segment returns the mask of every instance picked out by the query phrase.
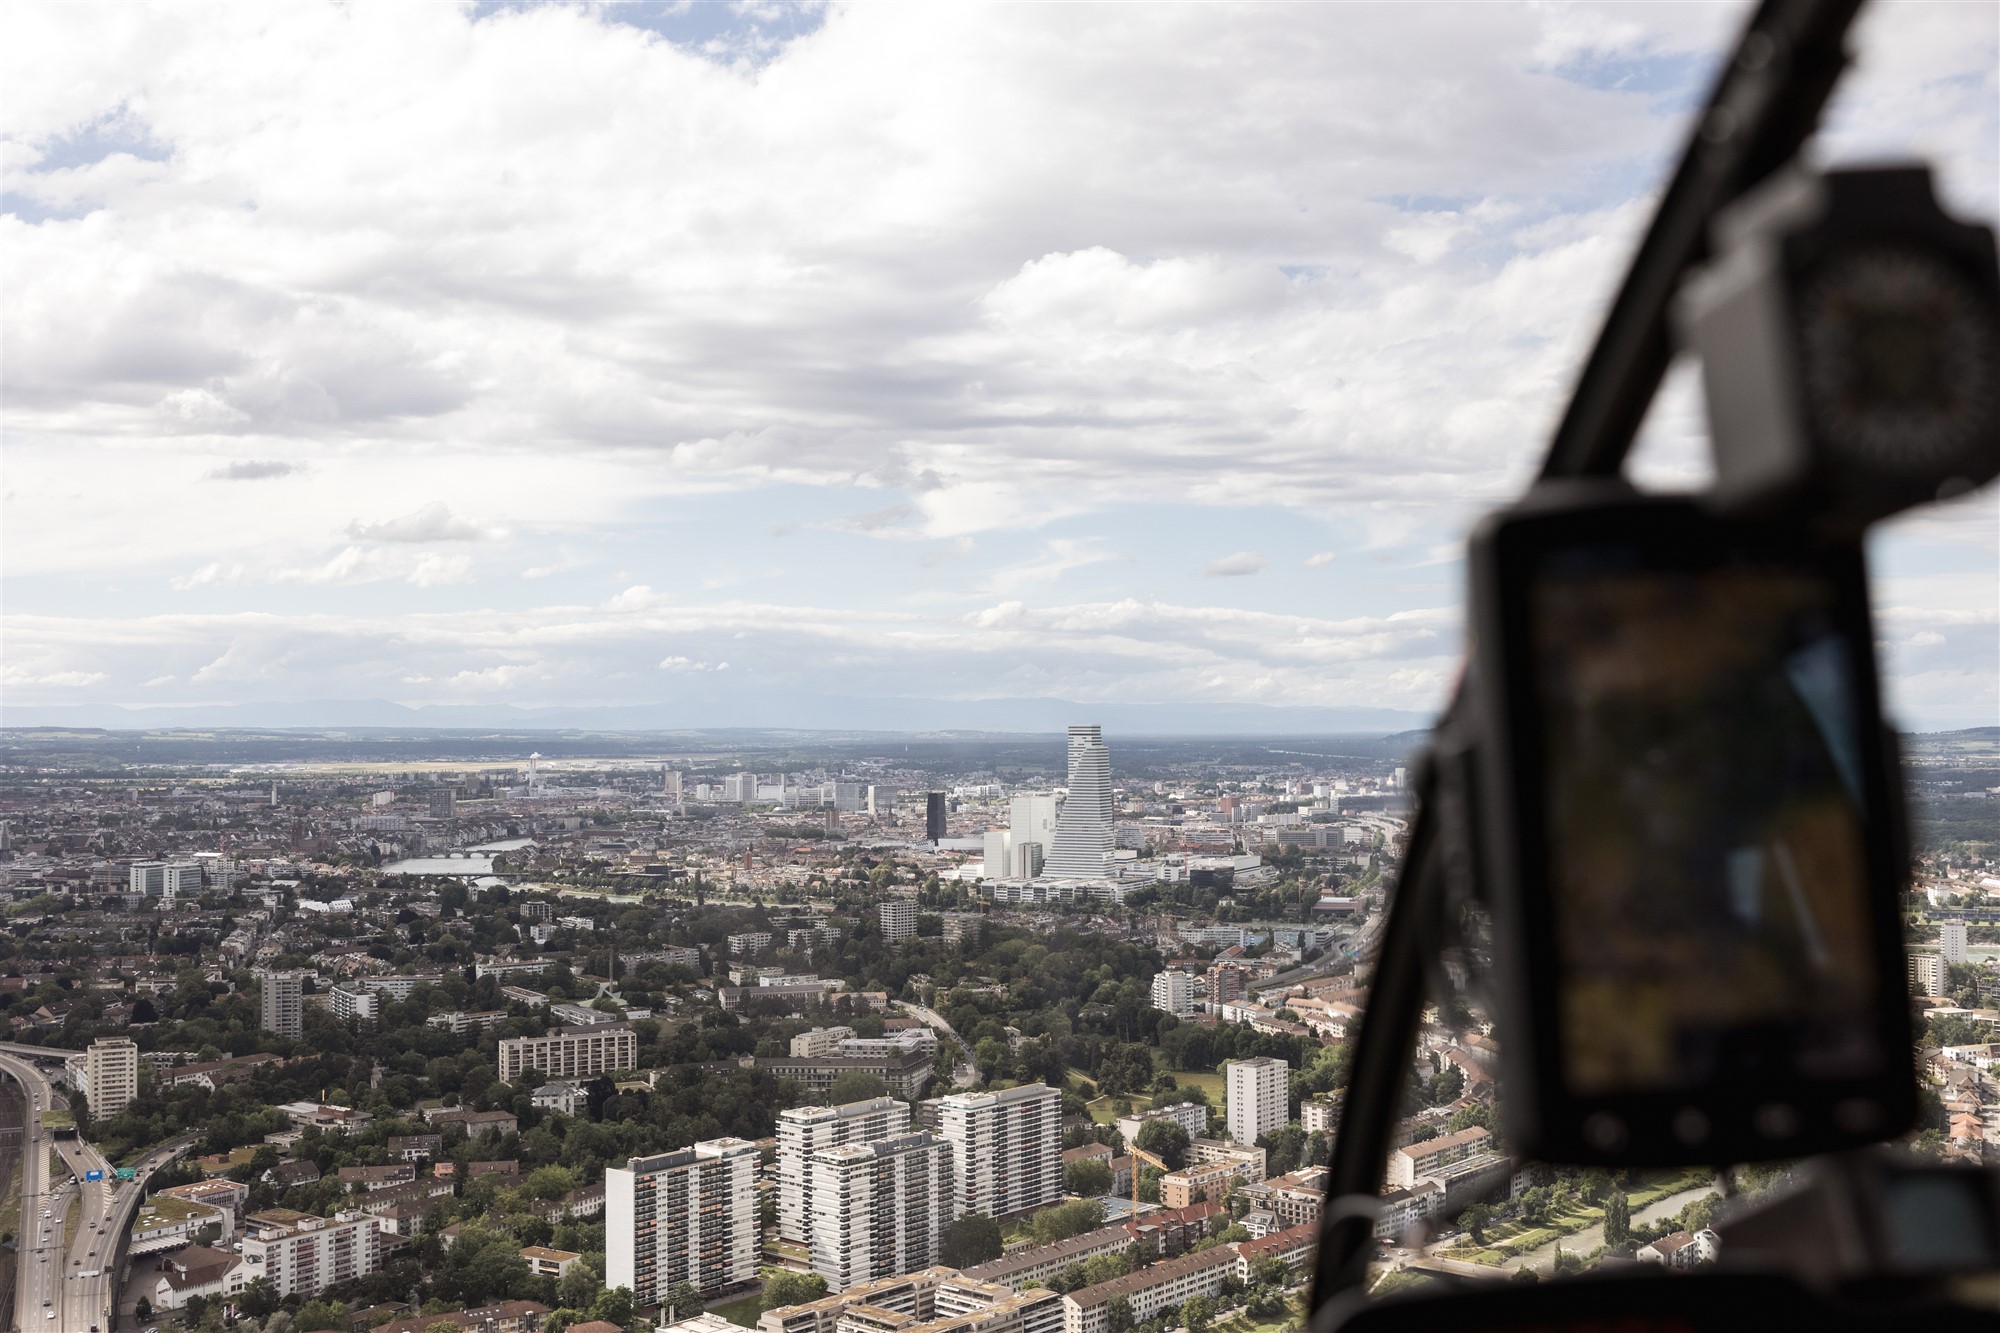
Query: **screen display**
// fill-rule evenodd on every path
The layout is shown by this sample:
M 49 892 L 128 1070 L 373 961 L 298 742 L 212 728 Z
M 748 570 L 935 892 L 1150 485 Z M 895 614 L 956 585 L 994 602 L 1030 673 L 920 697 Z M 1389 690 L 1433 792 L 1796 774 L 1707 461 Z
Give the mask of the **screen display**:
M 1578 1096 L 1673 1092 L 1742 1077 L 1859 1078 L 1883 1069 L 1876 944 L 1872 936 L 1859 718 L 1853 682 L 1856 645 L 1840 626 L 1833 583 L 1811 568 L 1720 557 L 1710 566 L 1661 569 L 1656 555 L 1610 545 L 1545 555 L 1528 603 L 1546 787 L 1549 893 L 1562 976 L 1557 987 L 1564 1080 Z

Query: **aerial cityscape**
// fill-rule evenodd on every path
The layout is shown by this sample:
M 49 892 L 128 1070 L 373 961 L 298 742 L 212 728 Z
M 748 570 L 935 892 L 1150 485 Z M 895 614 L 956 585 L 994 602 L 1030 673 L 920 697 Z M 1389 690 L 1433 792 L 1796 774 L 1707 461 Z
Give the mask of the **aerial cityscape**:
M 2000 271 L 1980 267 L 2000 179 L 2000 36 L 1989 5 L 1790 3 L 866 4 L 848 0 L 292 0 L 279 6 L 14 0 L 0 10 L 0 1332 L 4 1333 L 1333 1333 L 1398 1299 L 1561 1300 L 1607 1276 L 1693 1289 L 1840 1251 L 1811 1281 L 1903 1326 L 1957 1327 L 1893 1302 L 1969 1292 L 1999 1311 L 2000 1237 L 2000 492 Z M 1507 648 L 1550 603 L 1493 613 L 1493 519 L 1630 509 L 1520 568 L 1591 584 L 1533 654 Z M 1909 226 L 1919 175 L 1945 267 L 1840 266 L 1815 247 L 1826 198 Z M 1565 742 L 1578 755 L 1546 818 L 1492 818 Z M 1890 1178 L 1990 1191 L 1990 1226 L 1890 1192 Z M 1783 1212 L 1813 1187 L 1865 1221 L 1829 1240 Z M 1877 485 L 1859 458 L 1896 452 L 1920 477 Z M 1523 1017 L 1545 979 L 1566 981 L 1561 1018 Z M 1633 553 L 1666 513 L 1703 535 Z M 1772 39 L 1766 11 L 1839 40 Z M 1902 1253 L 1887 1214 L 1947 1258 Z
M 552 753 L 492 758 L 509 737 L 406 734 L 8 732 L 0 772 L 0 869 L 6 884 L 0 1114 L 21 1128 L 4 1166 L 22 1209 L 12 1288 L 19 1326 L 293 1330 L 763 1329 L 766 1333 L 1069 1333 L 1274 1328 L 1296 1320 L 1374 943 L 1408 817 L 1408 735 L 1289 741 L 1134 741 L 1079 723 L 1063 738 L 539 737 Z M 1379 1221 L 1385 1288 L 1463 1270 L 1533 1276 L 1622 1261 L 1686 1266 L 1713 1254 L 1714 1173 L 1576 1171 L 1516 1161 L 1500 1136 L 1493 1029 L 1476 978 L 1459 971 L 1427 1021 Z M 1927 1005 L 1925 1154 L 1976 1159 L 2000 1147 L 2000 1094 L 1989 1053 L 2000 1010 L 2000 889 L 1991 813 L 2000 764 L 1992 733 L 1912 739 L 1922 781 L 1920 875 L 1908 905 L 1913 986 Z

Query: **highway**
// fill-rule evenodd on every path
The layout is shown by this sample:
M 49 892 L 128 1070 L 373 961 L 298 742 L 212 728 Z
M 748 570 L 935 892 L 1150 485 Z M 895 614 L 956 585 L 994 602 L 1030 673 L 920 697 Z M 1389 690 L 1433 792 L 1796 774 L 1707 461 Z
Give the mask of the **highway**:
M 0 1047 L 0 1070 L 23 1086 L 27 1101 L 21 1153 L 22 1211 L 17 1267 L 15 1326 L 25 1333 L 110 1333 L 126 1235 L 150 1173 L 187 1150 L 193 1138 L 175 1140 L 155 1148 L 137 1168 L 134 1180 L 118 1181 L 111 1166 L 81 1137 L 56 1138 L 41 1127 L 38 1116 L 52 1105 L 63 1106 L 48 1076 L 36 1065 Z M 78 1212 L 74 1238 L 65 1245 L 66 1225 L 73 1210 Z M 68 1170 L 51 1173 L 50 1151 L 52 1147 Z M 101 1181 L 86 1180 L 90 1171 L 103 1172 Z

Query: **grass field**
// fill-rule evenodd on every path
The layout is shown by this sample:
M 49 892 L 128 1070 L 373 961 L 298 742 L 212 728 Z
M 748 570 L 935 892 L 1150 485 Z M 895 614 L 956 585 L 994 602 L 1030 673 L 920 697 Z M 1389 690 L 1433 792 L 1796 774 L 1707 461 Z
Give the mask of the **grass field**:
M 1113 1124 L 1119 1116 L 1112 1097 L 1095 1095 L 1097 1084 L 1082 1070 L 1071 1068 L 1066 1071 L 1069 1078 L 1081 1088 L 1087 1099 L 1087 1110 L 1096 1124 Z M 1178 1087 L 1198 1087 L 1203 1090 L 1213 1108 L 1219 1112 L 1225 1109 L 1226 1083 L 1225 1076 L 1218 1072 L 1175 1072 L 1173 1076 Z M 1153 1098 L 1147 1094 L 1131 1094 L 1126 1097 L 1134 1111 L 1149 1110 L 1153 1105 Z
M 710 1311 L 741 1327 L 749 1328 L 755 1326 L 761 1314 L 761 1290 L 730 1302 L 709 1307 Z

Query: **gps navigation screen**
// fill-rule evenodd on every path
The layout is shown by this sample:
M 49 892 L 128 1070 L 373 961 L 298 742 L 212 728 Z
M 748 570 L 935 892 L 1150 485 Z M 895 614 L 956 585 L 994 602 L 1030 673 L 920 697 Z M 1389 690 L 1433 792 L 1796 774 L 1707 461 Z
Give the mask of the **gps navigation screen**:
M 1565 1080 L 1578 1095 L 1667 1092 L 1780 1069 L 1807 1080 L 1865 1077 L 1882 1067 L 1864 830 L 1864 800 L 1850 641 L 1839 628 L 1831 583 L 1809 568 L 1743 562 L 1664 571 L 1632 551 L 1596 548 L 1546 557 L 1530 605 L 1545 762 L 1549 890 L 1562 975 L 1558 999 Z

